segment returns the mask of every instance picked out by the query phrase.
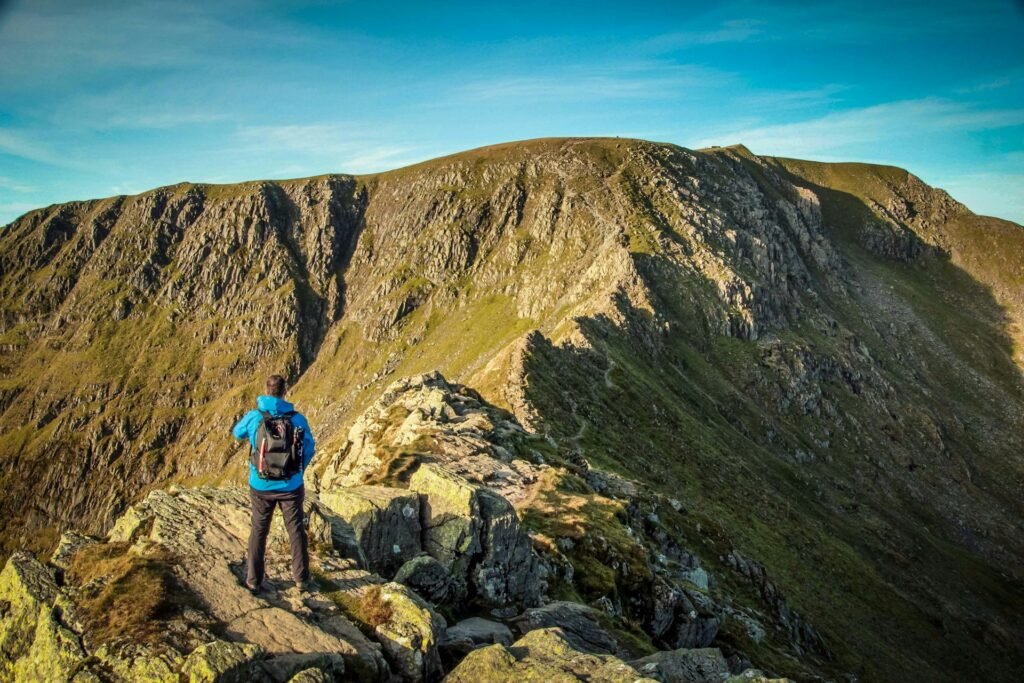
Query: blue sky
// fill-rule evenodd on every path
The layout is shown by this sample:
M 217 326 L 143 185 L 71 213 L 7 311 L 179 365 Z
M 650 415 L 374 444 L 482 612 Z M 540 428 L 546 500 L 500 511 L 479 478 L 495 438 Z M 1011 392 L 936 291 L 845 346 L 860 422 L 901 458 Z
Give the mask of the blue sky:
M 471 147 L 539 136 L 621 135 L 671 142 L 691 147 L 742 142 L 755 152 L 827 160 L 853 160 L 897 164 L 950 192 L 977 212 L 1024 222 L 1024 4 L 1018 1 L 805 3 L 791 2 L 662 3 L 305 2 L 39 0 L 0 2 L 0 225 L 33 208 L 61 201 L 136 192 L 181 181 L 219 182 L 380 171 Z

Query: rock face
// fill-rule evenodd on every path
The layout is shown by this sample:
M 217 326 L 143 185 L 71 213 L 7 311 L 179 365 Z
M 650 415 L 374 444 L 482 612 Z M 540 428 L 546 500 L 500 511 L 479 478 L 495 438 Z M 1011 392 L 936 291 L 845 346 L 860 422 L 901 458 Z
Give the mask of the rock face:
M 596 654 L 616 654 L 620 648 L 616 642 L 599 623 L 596 610 L 576 603 L 566 602 L 553 602 L 542 607 L 527 610 L 515 622 L 520 631 L 527 633 L 536 629 L 557 627 L 561 629 L 561 637 L 570 643 L 575 649 Z
M 673 651 L 664 651 L 630 662 L 640 673 L 663 683 L 717 683 L 731 676 L 727 662 L 719 649 L 683 649 Z
M 1024 564 L 1024 232 L 1020 226 L 976 215 L 902 169 L 758 157 L 740 146 L 697 151 L 636 140 L 545 139 L 482 149 L 371 177 L 332 176 L 226 186 L 184 184 L 131 196 L 53 206 L 29 213 L 0 232 L 0 541 L 5 557 L 25 548 L 47 557 L 64 531 L 147 539 L 153 515 L 137 523 L 120 513 L 172 482 L 192 485 L 243 483 L 244 448 L 232 449 L 226 428 L 253 402 L 265 375 L 283 371 L 321 446 L 309 478 L 310 496 L 356 485 L 407 487 L 420 466 L 436 466 L 478 488 L 477 549 L 460 561 L 438 545 L 435 566 L 402 549 L 384 574 L 406 567 L 447 610 L 465 602 L 505 618 L 534 598 L 517 577 L 535 575 L 549 594 L 587 602 L 646 648 L 733 644 L 740 652 L 763 652 L 792 678 L 837 680 L 853 669 L 864 680 L 1015 680 L 1024 626 L 1014 600 Z M 310 519 L 320 547 L 370 565 L 366 548 L 383 550 L 382 538 L 356 530 L 324 504 Z M 281 644 L 263 643 L 266 662 L 281 663 Z M 135 658 L 180 674 L 180 661 Z M 63 570 L 75 540 L 53 562 Z M 524 529 L 539 566 L 525 553 Z
M 456 595 L 467 594 L 471 591 L 484 602 L 498 606 L 514 604 L 531 605 L 537 603 L 545 590 L 542 569 L 528 536 L 520 527 L 516 511 L 509 502 L 492 491 L 471 484 L 460 476 L 432 464 L 423 464 L 410 479 L 410 489 L 423 495 L 422 516 L 425 550 L 442 564 L 452 577 Z
M 420 496 L 392 488 L 376 486 L 358 486 L 319 492 L 319 497 L 322 502 L 350 523 L 372 569 L 381 575 L 391 577 L 407 561 L 416 556 L 421 551 Z
M 169 680 L 214 681 L 282 681 L 312 665 L 333 675 L 358 674 L 364 680 L 387 680 L 390 671 L 379 645 L 368 640 L 353 623 L 333 609 L 292 603 L 278 590 L 256 597 L 241 585 L 241 560 L 249 525 L 247 495 L 238 489 L 185 489 L 175 492 L 155 491 L 124 518 L 108 542 L 90 545 L 123 558 L 150 556 L 157 549 L 174 548 L 174 557 L 158 563 L 175 577 L 175 605 L 189 595 L 185 608 L 164 608 L 152 618 L 161 620 L 159 645 L 128 630 L 98 642 L 96 627 L 79 619 L 103 593 L 103 586 L 123 580 L 115 573 L 100 575 L 87 585 L 57 585 L 52 571 L 29 556 L 17 555 L 9 559 L 0 580 L 12 609 L 0 620 L 4 633 L 2 658 L 13 672 L 13 680 L 64 681 L 94 669 L 101 681 Z M 286 556 L 275 553 L 272 542 L 269 546 L 271 573 L 276 581 L 287 576 Z M 209 630 L 215 622 L 227 640 L 216 639 Z M 115 590 L 128 591 L 137 584 L 123 583 Z M 141 592 L 136 599 L 145 604 L 152 596 Z M 94 566 L 99 567 L 107 555 L 99 555 Z M 332 572 L 322 569 L 329 580 Z

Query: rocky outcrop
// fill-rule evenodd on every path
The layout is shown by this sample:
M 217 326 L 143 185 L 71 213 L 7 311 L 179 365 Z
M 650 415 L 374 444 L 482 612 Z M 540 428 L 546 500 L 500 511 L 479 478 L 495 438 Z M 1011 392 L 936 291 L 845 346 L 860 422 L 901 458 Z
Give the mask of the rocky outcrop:
M 311 665 L 334 675 L 356 672 L 366 680 L 386 680 L 390 672 L 380 645 L 366 638 L 338 609 L 274 588 L 262 595 L 252 595 L 241 583 L 241 563 L 249 527 L 247 494 L 238 489 L 186 489 L 154 492 L 123 518 L 108 541 L 82 546 L 101 551 L 88 566 L 98 572 L 110 558 L 131 564 L 132 558 L 159 557 L 161 549 L 173 549 L 173 559 L 155 559 L 122 577 L 112 563 L 109 574 L 100 574 L 86 585 L 56 585 L 52 571 L 28 556 L 15 556 L 7 562 L 0 585 L 7 587 L 12 608 L 0 622 L 6 632 L 4 656 L 13 668 L 15 680 L 64 681 L 98 663 L 103 681 L 167 680 L 220 681 L 283 681 Z M 147 635 L 125 631 L 99 637 L 95 620 L 114 619 L 116 615 L 94 614 L 87 620 L 75 616 L 94 609 L 105 594 L 103 586 L 120 581 L 116 591 L 157 590 L 155 583 L 123 583 L 124 577 L 141 576 L 148 570 L 173 576 L 171 606 L 152 618 L 164 620 L 155 633 L 148 624 L 139 624 Z M 287 575 L 287 555 L 276 552 L 274 542 L 268 543 L 272 581 L 279 582 Z M 349 563 L 331 552 L 320 567 L 328 581 L 336 574 L 328 557 Z M 226 639 L 215 639 L 209 630 L 215 622 Z M 154 597 L 141 592 L 135 599 L 147 604 Z
M 640 673 L 663 683 L 719 683 L 730 676 L 730 671 L 725 658 L 719 649 L 706 648 L 704 649 L 684 649 L 661 652 L 630 662 Z
M 541 607 L 529 609 L 516 619 L 515 623 L 520 632 L 525 633 L 538 629 L 558 627 L 561 631 L 561 636 L 577 650 L 597 654 L 617 654 L 621 649 L 617 643 L 600 624 L 597 610 L 573 602 L 556 601 Z
M 829 658 L 833 656 L 820 634 L 797 612 L 790 607 L 781 591 L 769 577 L 763 565 L 748 558 L 734 549 L 726 558 L 728 563 L 735 569 L 754 587 L 767 607 L 775 612 L 777 620 L 786 630 L 797 652 L 808 652 Z
M 447 568 L 437 559 L 428 555 L 421 555 L 406 562 L 395 575 L 395 581 L 407 585 L 418 593 L 434 603 L 443 603 L 454 597 L 457 593 L 453 588 L 453 579 Z
M 613 656 L 593 654 L 576 650 L 559 628 L 532 630 L 511 646 L 493 645 L 472 652 L 446 678 L 447 683 L 476 683 L 480 681 L 492 681 L 496 683 L 518 683 L 524 680 L 555 681 L 591 681 L 595 683 L 653 683 L 653 679 L 644 677 L 628 664 Z
M 537 474 L 528 460 L 514 458 L 515 449 L 528 445 L 529 437 L 521 425 L 510 415 L 483 401 L 479 394 L 468 387 L 448 382 L 441 374 L 436 372 L 399 379 L 388 386 L 377 401 L 355 420 L 342 451 L 328 462 L 320 480 L 321 490 L 355 486 L 365 482 L 387 480 L 397 461 L 404 457 L 414 461 L 443 464 L 446 469 L 472 482 L 486 486 L 514 502 L 524 491 Z
M 485 488 L 471 484 L 460 476 L 432 464 L 423 464 L 410 479 L 410 489 L 423 495 L 422 518 L 424 533 L 424 548 L 444 566 L 452 577 L 455 594 L 471 593 L 484 603 L 500 607 L 511 605 L 532 605 L 539 601 L 546 588 L 542 566 L 533 550 L 530 539 L 520 526 L 516 512 L 510 503 L 499 495 Z
M 414 493 L 392 488 L 377 486 L 356 486 L 320 491 L 319 500 L 348 522 L 351 526 L 372 570 L 386 577 L 392 577 L 403 564 L 421 552 L 420 497 Z

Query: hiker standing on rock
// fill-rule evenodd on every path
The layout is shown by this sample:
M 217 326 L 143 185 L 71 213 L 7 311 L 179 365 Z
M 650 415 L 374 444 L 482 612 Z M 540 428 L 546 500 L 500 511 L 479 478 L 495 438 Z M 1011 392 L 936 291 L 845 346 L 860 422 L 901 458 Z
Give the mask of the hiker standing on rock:
M 248 545 L 246 587 L 258 593 L 264 581 L 266 543 L 275 506 L 280 506 L 291 547 L 293 578 L 299 590 L 310 590 L 308 543 L 303 514 L 304 490 L 303 475 L 314 454 L 315 442 L 306 417 L 294 410 L 293 404 L 282 399 L 287 391 L 286 379 L 276 373 L 266 380 L 266 394 L 258 397 L 256 410 L 249 411 L 232 429 L 235 439 L 248 439 L 250 446 L 249 481 L 252 520 Z

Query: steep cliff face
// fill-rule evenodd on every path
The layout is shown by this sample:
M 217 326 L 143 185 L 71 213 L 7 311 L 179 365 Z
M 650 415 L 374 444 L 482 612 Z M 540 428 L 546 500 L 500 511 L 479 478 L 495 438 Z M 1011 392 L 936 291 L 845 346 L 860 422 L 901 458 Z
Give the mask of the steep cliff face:
M 316 471 L 326 490 L 347 477 L 402 486 L 420 459 L 413 424 L 399 443 L 388 430 L 349 432 L 363 409 L 407 411 L 382 392 L 394 379 L 436 370 L 471 387 L 548 446 L 533 449 L 565 471 L 556 476 L 503 465 L 511 474 L 486 484 L 513 502 L 535 542 L 556 548 L 574 577 L 560 584 L 571 596 L 637 625 L 662 646 L 699 643 L 709 624 L 698 620 L 679 636 L 636 600 L 654 579 L 657 553 L 678 562 L 655 526 L 638 535 L 645 558 L 611 529 L 599 545 L 586 531 L 610 515 L 638 531 L 639 512 L 672 516 L 672 543 L 699 557 L 728 593 L 747 600 L 790 634 L 784 646 L 752 639 L 744 618 L 694 606 L 694 613 L 723 621 L 711 642 L 731 644 L 764 667 L 796 675 L 854 673 L 867 680 L 941 680 L 967 676 L 1009 680 L 1021 638 L 1022 482 L 1024 478 L 1024 229 L 979 216 L 900 169 L 755 157 L 742 147 L 695 151 L 633 140 L 538 140 L 486 148 L 375 176 L 163 188 L 142 195 L 62 205 L 30 213 L 0 233 L 0 410 L 0 484 L 14 494 L 3 497 L 4 550 L 52 548 L 61 529 L 105 532 L 128 504 L 172 481 L 189 484 L 237 481 L 245 457 L 226 434 L 269 371 L 286 371 L 322 445 Z M 671 514 L 623 502 L 608 472 L 675 501 Z M 450 436 L 496 454 L 486 432 Z M 591 511 L 572 522 L 558 522 L 568 508 Z M 665 600 L 677 606 L 695 598 L 668 591 Z M 600 564 L 607 553 L 619 558 L 614 569 Z

